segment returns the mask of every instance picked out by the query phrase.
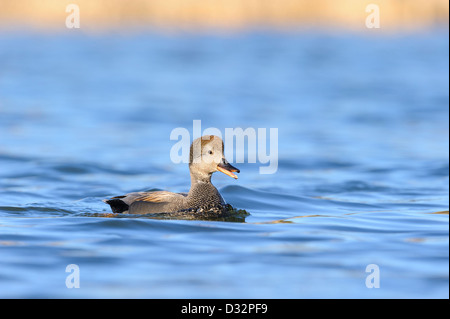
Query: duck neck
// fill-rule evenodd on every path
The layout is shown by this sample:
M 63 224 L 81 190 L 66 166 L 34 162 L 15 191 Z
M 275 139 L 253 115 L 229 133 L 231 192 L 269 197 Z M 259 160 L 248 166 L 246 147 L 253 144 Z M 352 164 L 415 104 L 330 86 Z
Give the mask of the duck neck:
M 212 174 L 202 178 L 199 178 L 191 174 L 191 187 L 187 197 L 187 200 L 192 207 L 200 207 L 204 206 L 224 204 L 225 203 L 219 192 L 211 182 L 211 178 Z

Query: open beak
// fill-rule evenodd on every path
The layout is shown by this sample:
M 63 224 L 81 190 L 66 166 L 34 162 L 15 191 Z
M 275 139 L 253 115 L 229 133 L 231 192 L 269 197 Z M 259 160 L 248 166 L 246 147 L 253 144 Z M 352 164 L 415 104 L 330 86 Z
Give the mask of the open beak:
M 217 169 L 219 171 L 235 179 L 238 179 L 238 176 L 233 173 L 235 172 L 240 173 L 240 170 L 234 167 L 231 164 L 230 165 L 224 157 L 221 162 L 218 164 Z

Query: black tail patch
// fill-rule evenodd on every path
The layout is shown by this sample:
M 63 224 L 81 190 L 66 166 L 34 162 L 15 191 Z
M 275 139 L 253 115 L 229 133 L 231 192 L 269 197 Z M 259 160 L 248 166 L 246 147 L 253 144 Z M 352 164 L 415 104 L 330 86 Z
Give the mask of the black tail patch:
M 129 206 L 120 199 L 112 198 L 113 199 L 105 200 L 104 202 L 110 205 L 113 212 L 114 213 L 122 213 L 129 210 Z M 123 195 L 122 197 L 124 197 Z

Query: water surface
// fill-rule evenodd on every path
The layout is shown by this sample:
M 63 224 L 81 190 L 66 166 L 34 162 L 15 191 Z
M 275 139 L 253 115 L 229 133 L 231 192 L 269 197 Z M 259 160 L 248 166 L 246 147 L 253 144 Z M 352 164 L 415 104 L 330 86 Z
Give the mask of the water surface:
M 162 34 L 146 32 L 129 35 L 104 34 L 95 36 L 73 33 L 54 35 L 0 33 L 0 296 L 28 298 L 344 298 L 448 298 L 449 245 L 448 34 L 440 32 L 382 36 L 260 32 L 236 34 Z M 190 187 L 187 166 L 170 162 L 170 132 L 178 126 L 192 130 L 192 120 L 201 119 L 203 128 L 279 128 L 279 166 L 276 175 L 259 175 L 260 164 L 235 164 L 242 170 L 237 181 L 218 173 L 212 179 L 228 203 L 250 213 L 243 223 L 216 221 L 166 220 L 133 217 L 105 218 L 110 209 L 100 199 L 133 191 L 156 189 L 184 192 Z M 70 263 L 80 266 L 80 289 L 66 289 L 66 268 Z M 366 288 L 366 266 L 374 263 L 380 268 L 380 288 Z

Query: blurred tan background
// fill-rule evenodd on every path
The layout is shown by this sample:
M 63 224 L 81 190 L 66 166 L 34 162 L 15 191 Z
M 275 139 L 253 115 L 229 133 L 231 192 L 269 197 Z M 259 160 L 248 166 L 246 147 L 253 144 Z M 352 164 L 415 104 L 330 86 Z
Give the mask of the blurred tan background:
M 175 29 L 202 29 L 206 28 L 227 29 L 236 29 L 252 27 L 297 28 L 316 27 L 330 29 L 336 28 L 358 30 L 365 30 L 365 19 L 370 14 L 365 11 L 367 4 L 377 4 L 380 9 L 380 25 L 382 31 L 418 29 L 448 25 L 449 0 L 343 0 L 146 0 L 4 0 L 0 0 L 0 29 L 19 28 L 29 28 L 47 30 L 65 29 L 65 19 L 70 14 L 65 11 L 67 4 L 77 4 L 80 9 L 81 28 L 87 30 L 101 30 L 115 28 L 122 28 L 126 30 L 132 28 L 153 27 Z

